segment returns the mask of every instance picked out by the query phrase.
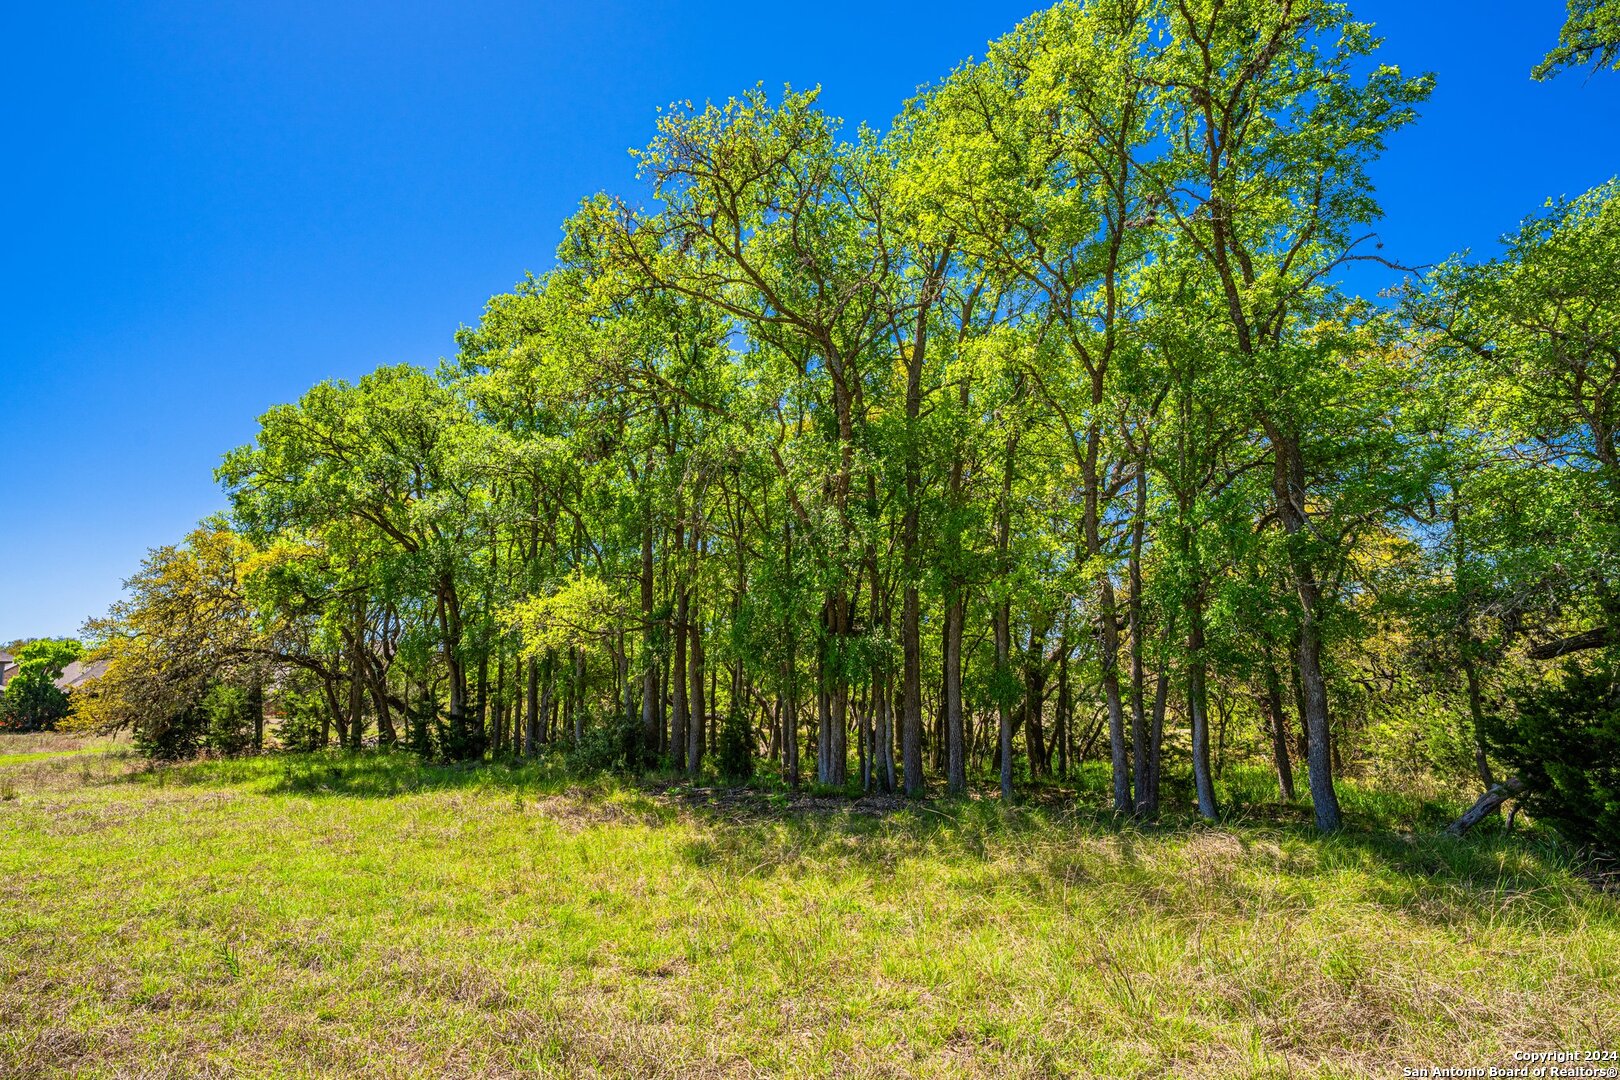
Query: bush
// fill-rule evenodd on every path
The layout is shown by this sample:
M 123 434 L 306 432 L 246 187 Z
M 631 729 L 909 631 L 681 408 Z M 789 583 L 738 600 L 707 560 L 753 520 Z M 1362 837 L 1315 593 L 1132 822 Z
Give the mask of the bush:
M 277 729 L 277 739 L 283 749 L 296 752 L 310 752 L 322 747 L 325 727 L 325 705 L 319 693 L 288 690 L 281 695 L 282 719 Z
M 133 740 L 136 750 L 145 756 L 165 760 L 178 760 L 192 757 L 205 750 L 230 755 L 242 753 L 252 745 L 254 730 L 254 704 L 251 696 L 245 688 L 224 683 L 214 683 L 195 704 L 155 717 L 145 717 L 134 725 Z M 287 730 L 283 724 L 283 739 Z
M 725 718 L 720 735 L 718 765 L 722 776 L 733 783 L 745 783 L 753 777 L 755 762 L 754 736 L 748 721 L 741 715 L 734 713 Z
M 584 724 L 580 741 L 566 754 L 569 770 L 579 774 L 591 774 L 637 768 L 642 760 L 644 741 L 639 717 L 624 717 L 620 716 L 596 724 L 587 718 Z
M 1620 670 L 1612 659 L 1586 670 L 1571 662 L 1558 684 L 1517 697 L 1515 718 L 1492 718 L 1484 729 L 1489 747 L 1525 784 L 1524 805 L 1540 820 L 1545 821 L 1571 842 L 1611 856 L 1620 856 Z
M 249 692 L 242 687 L 216 683 L 204 697 L 201 708 L 207 725 L 202 740 L 207 748 L 229 756 L 239 754 L 251 748 L 254 730 L 254 718 Z
M 437 713 L 436 700 L 430 695 L 424 692 L 412 697 L 405 711 L 404 724 L 404 745 L 407 750 L 423 758 L 431 758 L 434 752 L 433 734 Z
M 138 752 L 146 757 L 164 760 L 180 760 L 195 756 L 202 747 L 208 724 L 208 716 L 200 704 L 165 715 L 144 718 L 134 726 L 133 742 Z
M 592 774 L 614 770 L 623 764 L 623 742 L 617 730 L 606 726 L 587 722 L 583 728 L 580 741 L 567 752 L 567 760 L 570 771 L 580 774 Z

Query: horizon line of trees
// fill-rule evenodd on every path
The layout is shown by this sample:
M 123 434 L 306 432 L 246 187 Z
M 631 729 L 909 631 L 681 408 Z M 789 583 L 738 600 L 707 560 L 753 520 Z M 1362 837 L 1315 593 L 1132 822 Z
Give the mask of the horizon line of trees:
M 1433 82 L 1378 62 L 1374 31 L 1329 0 L 1075 0 L 1036 14 L 907 104 L 888 131 L 843 132 L 808 90 L 668 107 L 637 160 L 647 204 L 597 194 L 567 222 L 554 269 L 494 298 L 437 370 L 392 365 L 272 409 L 218 470 L 232 510 L 148 558 L 110 614 L 87 627 L 110 670 L 84 708 L 88 723 L 131 727 L 154 754 L 188 753 L 216 738 L 262 746 L 266 699 L 282 714 L 284 746 L 403 744 L 449 760 L 537 752 L 558 743 L 636 768 L 662 763 L 697 777 L 724 743 L 729 773 L 761 755 L 789 782 L 918 794 L 994 776 L 1002 795 L 1106 759 L 1115 811 L 1154 817 L 1169 778 L 1186 776 L 1199 814 L 1216 817 L 1219 764 L 1231 755 L 1267 760 L 1286 799 L 1305 787 L 1321 830 L 1341 826 L 1334 772 L 1363 767 L 1473 776 L 1488 789 L 1513 755 L 1517 702 L 1563 680 L 1562 657 L 1588 678 L 1620 639 L 1620 190 L 1613 181 L 1525 220 L 1499 257 L 1407 272 L 1380 251 L 1370 167 L 1389 135 L 1413 121 Z M 1615 59 L 1598 22 L 1567 34 L 1545 69 Z M 1389 271 L 1383 302 L 1350 296 L 1341 282 L 1352 264 Z

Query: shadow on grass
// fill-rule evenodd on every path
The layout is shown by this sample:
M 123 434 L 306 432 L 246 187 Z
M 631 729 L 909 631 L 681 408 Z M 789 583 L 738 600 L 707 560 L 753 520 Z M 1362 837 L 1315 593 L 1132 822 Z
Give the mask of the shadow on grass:
M 580 800 L 631 799 L 657 811 L 642 821 L 669 822 L 684 813 L 699 829 L 680 849 L 682 859 L 703 870 L 763 876 L 815 872 L 834 867 L 876 877 L 909 858 L 942 858 L 959 867 L 1000 860 L 1031 891 L 1059 896 L 1078 880 L 1104 877 L 1125 889 L 1133 902 L 1173 914 L 1216 898 L 1236 909 L 1257 910 L 1283 902 L 1309 909 L 1320 896 L 1341 900 L 1346 887 L 1362 900 L 1435 923 L 1523 920 L 1543 925 L 1584 917 L 1593 892 L 1580 878 L 1580 861 L 1553 839 L 1535 829 L 1509 835 L 1498 821 L 1461 840 L 1439 834 L 1460 806 L 1430 792 L 1389 790 L 1349 781 L 1340 788 L 1349 828 L 1329 837 L 1315 834 L 1308 802 L 1283 803 L 1263 771 L 1233 769 L 1222 782 L 1226 818 L 1211 826 L 1185 810 L 1174 780 L 1166 787 L 1171 805 L 1156 823 L 1136 823 L 1110 812 L 1106 767 L 1083 769 L 1066 784 L 1031 784 L 1020 806 L 1003 807 L 989 784 L 965 796 L 914 801 L 824 790 L 794 795 L 768 774 L 749 788 L 694 785 L 669 772 L 638 778 L 570 775 L 561 756 L 452 764 L 430 764 L 406 752 L 323 752 L 164 764 L 125 775 L 128 782 L 158 786 L 235 786 L 258 794 L 327 798 L 385 799 L 442 792 L 485 793 L 519 800 L 557 796 Z M 1612 916 L 1620 917 L 1611 899 L 1596 897 Z M 1266 875 L 1288 877 L 1286 890 Z
M 309 753 L 272 753 L 234 758 L 203 759 L 169 764 L 157 763 L 124 777 L 129 782 L 160 787 L 243 787 L 264 794 L 383 799 L 440 791 L 479 790 L 560 794 L 577 787 L 583 793 L 593 788 L 591 782 L 572 779 L 558 758 L 517 759 L 451 764 L 430 763 L 403 751 L 326 751 Z

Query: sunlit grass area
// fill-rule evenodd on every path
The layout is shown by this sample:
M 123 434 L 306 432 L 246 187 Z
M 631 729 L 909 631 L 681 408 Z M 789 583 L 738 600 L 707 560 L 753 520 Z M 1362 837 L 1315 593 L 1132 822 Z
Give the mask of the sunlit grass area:
M 1227 778 L 1241 809 L 1223 826 L 1122 827 L 1058 794 L 1008 812 L 989 800 L 934 801 L 922 806 L 572 779 L 546 764 L 432 767 L 402 755 L 290 755 L 151 768 L 118 750 L 24 759 L 3 746 L 0 809 L 0 1075 L 657 1076 L 1398 1076 L 1403 1065 L 1506 1063 L 1514 1050 L 1620 1046 L 1620 910 L 1547 841 L 1498 829 L 1460 842 L 1436 836 L 1430 823 L 1456 807 L 1401 803 L 1346 785 L 1351 830 L 1326 840 L 1310 834 L 1307 808 L 1265 808 L 1263 773 Z

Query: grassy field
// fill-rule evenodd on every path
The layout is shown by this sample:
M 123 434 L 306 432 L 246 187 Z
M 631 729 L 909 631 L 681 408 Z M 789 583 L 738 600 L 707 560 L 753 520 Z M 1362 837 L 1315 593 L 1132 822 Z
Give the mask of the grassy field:
M 424 767 L 401 755 L 282 757 L 149 768 L 114 747 L 36 742 L 0 748 L 0 1074 L 15 1076 L 939 1076 L 1399 1076 L 1403 1066 L 1506 1064 L 1516 1049 L 1620 1049 L 1620 903 L 1590 888 L 1553 845 L 1519 834 L 1450 841 L 1431 835 L 1454 805 L 1345 788 L 1352 831 L 1324 841 L 1309 835 L 1304 808 L 1267 808 L 1258 773 L 1226 794 L 1249 805 L 1229 825 L 1121 829 L 1062 800 L 1008 812 L 987 801 L 932 802 L 923 807 L 573 782 L 540 766 Z

